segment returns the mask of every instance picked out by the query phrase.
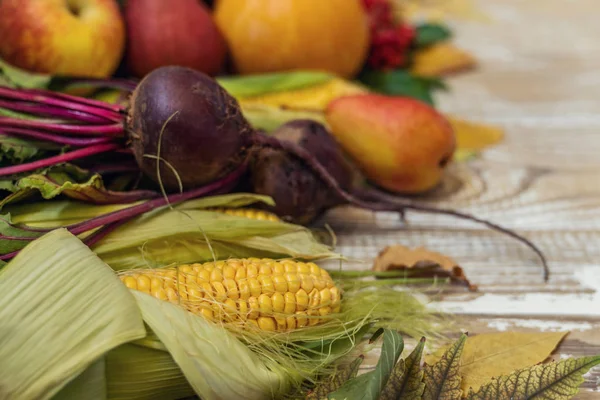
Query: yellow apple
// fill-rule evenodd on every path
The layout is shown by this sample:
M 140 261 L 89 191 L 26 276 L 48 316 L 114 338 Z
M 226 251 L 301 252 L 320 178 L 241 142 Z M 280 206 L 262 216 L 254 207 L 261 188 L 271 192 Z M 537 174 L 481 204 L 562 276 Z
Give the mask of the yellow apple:
M 13 65 L 29 71 L 60 75 L 94 77 L 108 77 L 114 73 L 123 55 L 125 43 L 125 26 L 116 0 L 0 0 L 0 58 Z

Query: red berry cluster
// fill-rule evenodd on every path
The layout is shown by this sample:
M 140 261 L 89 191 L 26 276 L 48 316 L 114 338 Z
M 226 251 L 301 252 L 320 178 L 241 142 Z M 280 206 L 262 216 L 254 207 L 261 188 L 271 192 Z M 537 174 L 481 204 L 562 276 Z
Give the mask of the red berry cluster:
M 415 37 L 415 31 L 413 27 L 407 24 L 402 23 L 398 24 L 394 19 L 392 10 L 392 6 L 388 0 L 362 0 L 365 8 L 369 16 L 371 37 L 371 47 L 369 57 L 367 62 L 371 68 L 378 70 L 386 70 L 393 69 L 404 66 L 408 60 L 408 51 Z

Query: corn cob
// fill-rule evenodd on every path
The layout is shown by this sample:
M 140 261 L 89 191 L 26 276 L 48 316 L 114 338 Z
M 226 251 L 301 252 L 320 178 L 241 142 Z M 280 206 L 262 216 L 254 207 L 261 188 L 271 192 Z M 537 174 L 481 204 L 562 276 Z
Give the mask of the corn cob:
M 319 324 L 335 313 L 340 312 L 341 302 L 341 294 L 326 270 L 319 267 L 315 264 L 284 260 L 249 258 L 178 266 L 174 267 L 128 271 L 120 274 L 121 281 L 129 288 L 147 293 L 159 299 L 181 305 L 189 311 L 215 322 L 250 324 L 262 330 L 281 332 Z
M 247 219 L 263 220 L 277 222 L 281 221 L 279 217 L 272 213 L 266 211 L 249 208 L 215 208 L 209 210 L 213 211 L 220 212 L 228 215 L 249 218 Z

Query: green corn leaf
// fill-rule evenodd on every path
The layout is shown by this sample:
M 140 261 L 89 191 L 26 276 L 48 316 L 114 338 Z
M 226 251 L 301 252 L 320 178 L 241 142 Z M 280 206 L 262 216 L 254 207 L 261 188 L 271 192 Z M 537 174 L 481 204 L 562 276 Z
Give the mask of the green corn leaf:
M 443 25 L 438 24 L 424 23 L 416 26 L 416 32 L 415 45 L 419 48 L 427 47 L 440 42 L 448 40 L 452 37 L 452 33 L 450 29 Z
M 459 373 L 461 355 L 467 338 L 466 334 L 462 334 L 460 338 L 447 350 L 439 361 L 432 365 L 425 365 L 423 381 L 425 384 L 422 400 L 460 400 L 462 396 L 461 381 L 461 377 Z
M 49 399 L 79 376 L 108 351 L 130 341 L 143 338 L 146 334 L 140 311 L 134 298 L 111 269 L 77 238 L 62 228 L 49 233 L 29 245 L 0 272 L 0 357 L 2 368 L 0 376 L 0 398 L 15 399 Z
M 4 206 L 39 194 L 45 200 L 52 199 L 60 195 L 77 200 L 97 204 L 127 203 L 147 198 L 158 197 L 158 192 L 143 190 L 117 191 L 110 190 L 105 187 L 103 179 L 100 174 L 93 173 L 70 164 L 62 164 L 16 179 L 12 184 L 13 192 L 0 201 L 0 209 Z
M 217 82 L 230 94 L 236 98 L 244 98 L 262 95 L 269 93 L 288 91 L 322 84 L 327 82 L 335 77 L 331 74 L 326 72 L 312 71 L 295 71 L 293 72 L 284 72 L 237 76 L 218 77 Z
M 404 343 L 400 334 L 396 331 L 385 329 L 383 336 L 383 343 L 379 360 L 374 370 L 359 376 L 346 382 L 341 388 L 333 393 L 329 394 L 328 399 L 333 400 L 377 400 L 380 396 L 392 373 L 404 347 Z
M 395 400 L 399 399 L 408 400 L 420 400 L 426 385 L 422 382 L 423 376 L 423 372 L 420 366 L 426 338 L 422 338 L 418 344 L 406 360 L 400 360 L 381 395 L 381 400 Z
M 433 91 L 446 88 L 440 79 L 419 77 L 412 75 L 409 71 L 400 69 L 392 71 L 379 71 L 367 70 L 361 74 L 360 79 L 364 84 L 370 87 L 373 91 L 387 95 L 412 97 L 434 106 Z
M 595 366 L 600 365 L 600 356 L 572 358 L 562 360 L 558 362 L 552 362 L 518 370 L 508 375 L 497 378 L 484 385 L 476 392 L 471 389 L 466 400 L 501 400 L 510 398 L 516 400 L 567 400 L 573 398 L 579 391 L 579 387 L 584 381 L 583 375 Z

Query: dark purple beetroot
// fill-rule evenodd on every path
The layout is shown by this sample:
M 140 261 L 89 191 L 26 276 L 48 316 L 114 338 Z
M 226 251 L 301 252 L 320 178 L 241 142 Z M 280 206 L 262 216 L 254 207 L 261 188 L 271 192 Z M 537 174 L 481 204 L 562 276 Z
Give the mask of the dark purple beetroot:
M 127 131 L 136 160 L 143 172 L 158 182 L 156 158 L 150 157 L 158 155 L 160 138 L 160 158 L 167 161 L 178 174 L 185 190 L 204 185 L 226 175 L 244 162 L 248 155 L 248 149 L 253 130 L 243 116 L 237 101 L 224 90 L 217 82 L 206 75 L 187 68 L 173 66 L 158 69 L 147 75 L 140 83 L 133 93 L 127 119 Z M 179 189 L 177 177 L 165 162 L 161 162 L 160 179 L 165 188 L 172 191 Z

